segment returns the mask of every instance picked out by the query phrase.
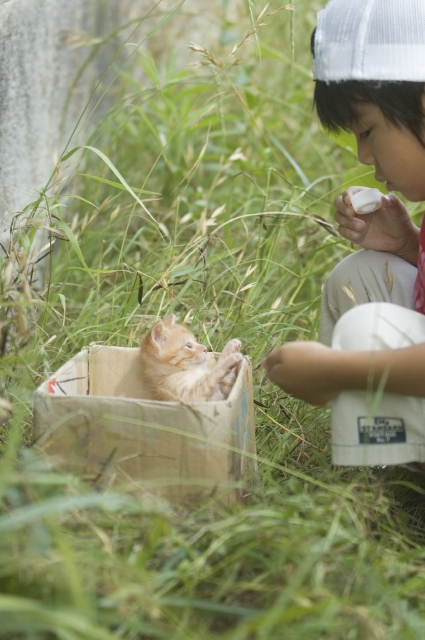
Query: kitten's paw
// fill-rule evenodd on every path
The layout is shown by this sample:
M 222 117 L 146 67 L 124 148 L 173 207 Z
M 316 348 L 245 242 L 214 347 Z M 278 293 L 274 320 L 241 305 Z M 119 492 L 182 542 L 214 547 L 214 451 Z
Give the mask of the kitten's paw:
M 238 339 L 231 339 L 225 346 L 222 351 L 222 356 L 226 356 L 232 353 L 239 351 L 242 345 L 241 341 Z
M 228 368 L 228 369 L 232 369 L 238 365 L 243 359 L 244 358 L 242 354 L 238 353 L 234 353 L 228 356 L 227 355 L 226 361 L 225 361 Z
M 237 352 L 226 356 L 219 365 L 220 368 L 223 373 L 218 383 L 218 387 L 224 399 L 227 399 L 237 378 L 238 372 L 238 366 L 244 358 L 242 354 Z

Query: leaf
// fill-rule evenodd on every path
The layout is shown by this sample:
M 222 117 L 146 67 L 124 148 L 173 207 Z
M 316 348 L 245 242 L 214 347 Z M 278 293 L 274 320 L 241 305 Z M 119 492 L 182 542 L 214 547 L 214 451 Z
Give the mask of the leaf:
M 306 188 L 310 186 L 310 182 L 306 175 L 293 157 L 273 134 L 269 132 L 269 137 L 272 142 L 276 147 L 284 156 L 290 163 L 295 170 L 304 186 Z
M 89 174 L 82 173 L 78 173 L 78 175 L 82 177 L 86 177 L 99 182 L 109 185 L 122 190 L 128 190 L 123 184 L 112 181 L 96 176 Z M 132 187 L 134 192 L 142 193 L 150 195 L 156 195 L 160 196 L 161 194 L 158 192 L 154 192 Z M 88 203 L 91 204 L 93 203 Z
M 226 204 L 225 204 L 215 209 L 211 215 L 211 219 L 214 219 L 220 215 L 224 212 L 226 208 Z
M 62 293 L 58 294 L 62 305 L 63 311 L 63 326 L 65 325 L 66 311 L 66 298 Z
M 7 624 L 10 631 L 25 633 L 25 637 L 36 637 L 33 633 L 37 630 L 51 631 L 56 638 L 82 640 L 114 640 L 117 636 L 109 633 L 106 629 L 94 624 L 84 615 L 74 611 L 54 609 L 50 606 L 44 606 L 37 601 L 26 598 L 0 594 L 1 627 L 2 635 L 6 630 Z M 37 637 L 42 637 L 37 633 Z
M 59 234 L 56 228 L 48 226 L 47 224 L 44 224 L 45 220 L 40 218 L 30 218 L 25 221 L 25 228 L 36 228 L 50 234 L 55 237 L 61 239 L 65 239 L 63 235 Z
M 80 149 L 81 149 L 81 146 L 78 146 L 74 148 L 65 155 L 60 158 L 60 161 L 63 162 L 65 161 L 73 155 Z
M 241 292 L 242 292 L 249 289 L 254 288 L 252 287 L 256 286 L 257 282 L 253 282 L 253 283 L 248 284 L 243 287 L 238 291 Z
M 209 142 L 210 128 L 208 128 L 206 139 L 198 157 L 193 165 L 182 179 L 178 185 L 179 186 L 185 182 L 189 182 L 193 176 L 200 164 L 206 151 Z
M 190 608 L 224 614 L 231 616 L 237 616 L 249 618 L 255 617 L 263 612 L 259 609 L 234 606 L 229 606 L 224 604 L 218 603 L 203 599 L 197 599 L 182 597 L 163 597 L 159 599 L 158 604 L 161 606 Z
M 326 133 L 332 141 L 340 147 L 348 151 L 353 155 L 357 157 L 357 144 L 355 136 L 353 133 L 346 131 L 342 131 L 336 135 L 336 133 L 326 132 Z
M 293 61 L 291 57 L 285 54 L 282 50 L 278 50 L 268 45 L 261 41 L 261 54 L 267 57 L 277 59 L 289 65 L 303 76 L 307 77 L 310 81 L 311 75 L 311 71 L 310 67 L 304 66 Z
M 259 22 L 266 12 L 268 8 L 270 3 L 267 3 L 266 5 L 260 13 L 257 18 L 257 22 Z
M 159 229 L 159 225 L 153 216 L 149 212 L 144 204 L 129 185 L 114 165 L 105 154 L 96 148 L 88 145 L 87 144 L 84 148 L 92 151 L 98 155 L 105 163 L 118 178 L 121 183 L 126 189 L 140 205 L 145 212 L 149 217 L 156 227 Z
M 146 38 L 147 39 L 149 38 L 155 33 L 159 30 L 173 17 L 175 13 L 177 13 L 181 6 L 184 4 L 185 0 L 180 0 L 180 2 L 154 27 L 147 33 Z
M 85 271 L 93 278 L 91 271 L 87 265 L 85 261 L 77 240 L 74 234 L 68 225 L 61 219 L 57 218 L 56 221 L 57 226 L 62 230 L 69 240 L 72 247 L 74 251 L 81 263 Z
M 73 198 L 81 201 L 97 209 L 97 205 L 96 205 L 90 201 L 82 197 L 75 194 L 69 193 L 61 193 L 61 198 Z M 60 206 L 64 206 L 63 204 Z
M 183 276 L 190 274 L 194 275 L 198 273 L 201 274 L 201 270 L 196 268 L 194 264 L 190 264 L 182 267 L 179 267 L 173 270 L 170 275 L 171 277 L 175 278 Z
M 47 517 L 55 517 L 78 510 L 96 507 L 105 508 L 112 510 L 121 507 L 130 501 L 125 496 L 118 494 L 113 494 L 101 495 L 94 493 L 77 496 L 60 496 L 45 500 L 41 502 L 27 505 L 0 517 L 0 532 L 7 532 L 14 531 L 28 525 L 34 524 Z
M 383 187 L 382 183 L 377 182 L 374 176 L 374 169 L 368 168 L 363 165 L 359 165 L 351 169 L 344 174 L 344 185 L 349 186 L 355 185 L 362 186 L 370 188 L 376 188 L 382 191 Z
M 250 275 L 257 269 L 258 265 L 258 263 L 249 266 L 246 272 L 245 277 L 246 278 Z
M 143 301 L 143 294 L 144 292 L 143 281 L 140 273 L 138 273 L 139 284 L 138 291 L 138 304 L 141 305 Z

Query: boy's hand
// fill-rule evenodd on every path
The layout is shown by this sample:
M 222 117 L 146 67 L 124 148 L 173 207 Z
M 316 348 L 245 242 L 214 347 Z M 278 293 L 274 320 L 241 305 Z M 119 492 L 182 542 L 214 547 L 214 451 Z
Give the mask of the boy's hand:
M 340 390 L 335 384 L 335 380 L 338 376 L 336 359 L 339 353 L 317 342 L 293 342 L 285 345 L 263 358 L 262 365 L 266 370 L 266 376 L 286 392 L 314 405 L 323 405 L 336 396 Z
M 362 187 L 351 187 L 335 199 L 336 212 L 334 217 L 339 226 L 338 230 L 341 236 L 363 248 L 378 251 L 385 251 L 399 256 L 412 264 L 417 265 L 419 241 L 419 230 L 413 223 L 407 210 L 398 197 L 393 194 L 382 196 L 382 207 L 376 211 L 365 215 L 357 215 L 351 205 L 351 196 L 364 188 Z

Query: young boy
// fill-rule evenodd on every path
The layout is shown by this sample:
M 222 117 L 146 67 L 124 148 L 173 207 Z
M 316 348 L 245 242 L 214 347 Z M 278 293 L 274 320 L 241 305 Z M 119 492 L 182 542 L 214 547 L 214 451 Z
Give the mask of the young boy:
M 288 393 L 316 405 L 332 401 L 332 454 L 334 464 L 365 465 L 405 464 L 414 461 L 425 462 L 425 222 L 420 230 L 413 224 L 405 207 L 395 194 L 382 195 L 381 207 L 373 213 L 358 216 L 351 205 L 351 197 L 363 187 L 349 187 L 335 202 L 339 233 L 363 249 L 343 259 L 326 281 L 323 292 L 320 339 L 323 344 L 312 342 L 289 343 L 267 356 L 263 362 L 268 377 Z M 421 0 L 332 0 L 318 15 L 318 24 L 312 39 L 316 110 L 322 123 L 329 131 L 350 130 L 356 135 L 360 163 L 374 166 L 376 179 L 385 183 L 387 191 L 398 191 L 412 202 L 425 201 L 425 1 Z

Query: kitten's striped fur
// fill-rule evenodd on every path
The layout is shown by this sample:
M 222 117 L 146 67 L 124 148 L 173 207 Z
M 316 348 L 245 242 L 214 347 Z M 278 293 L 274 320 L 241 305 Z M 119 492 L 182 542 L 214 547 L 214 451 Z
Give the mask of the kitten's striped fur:
M 207 368 L 207 348 L 197 342 L 192 333 L 185 327 L 175 322 L 176 317 L 172 314 L 163 321 L 157 322 L 143 337 L 140 344 L 140 355 L 143 367 L 143 383 L 151 398 L 157 400 L 190 402 L 217 401 L 227 398 L 236 379 L 238 367 L 243 358 L 239 351 L 241 343 L 237 338 L 227 343 L 214 366 Z

